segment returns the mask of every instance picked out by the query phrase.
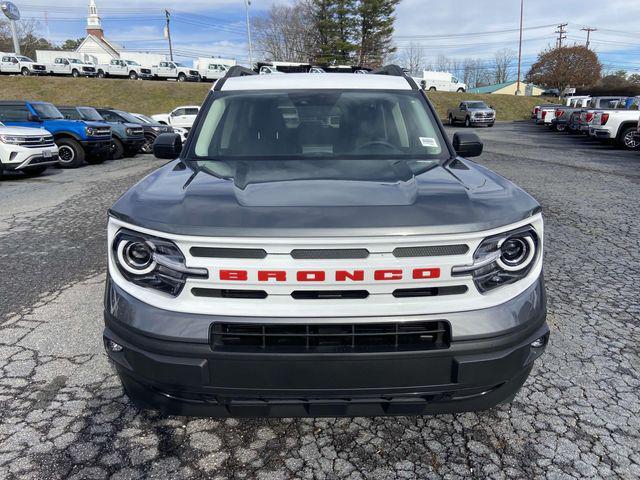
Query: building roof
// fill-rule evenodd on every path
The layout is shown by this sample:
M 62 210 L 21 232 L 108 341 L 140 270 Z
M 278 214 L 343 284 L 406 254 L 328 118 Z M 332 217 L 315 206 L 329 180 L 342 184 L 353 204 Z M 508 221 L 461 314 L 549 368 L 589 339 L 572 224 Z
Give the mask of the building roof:
M 468 89 L 468 93 L 489 94 L 493 93 L 502 89 L 509 86 L 516 84 L 518 80 L 514 80 L 510 81 L 481 87 L 472 88 Z M 522 85 L 527 86 L 527 82 L 521 81 Z M 533 85 L 534 88 L 542 88 L 536 85 Z
M 94 35 L 88 34 L 79 46 L 77 47 L 76 52 L 81 52 L 83 48 L 88 42 L 92 41 L 100 47 L 107 53 L 115 58 L 119 58 L 119 47 L 111 43 L 104 38 L 100 38 Z
M 411 87 L 405 78 L 397 76 L 381 75 L 370 75 L 343 73 L 319 73 L 315 74 L 305 73 L 289 73 L 281 74 L 252 75 L 248 76 L 228 78 L 225 82 L 221 90 L 225 91 L 242 90 L 262 90 L 281 89 L 285 90 L 300 89 L 363 89 L 386 90 L 410 90 Z

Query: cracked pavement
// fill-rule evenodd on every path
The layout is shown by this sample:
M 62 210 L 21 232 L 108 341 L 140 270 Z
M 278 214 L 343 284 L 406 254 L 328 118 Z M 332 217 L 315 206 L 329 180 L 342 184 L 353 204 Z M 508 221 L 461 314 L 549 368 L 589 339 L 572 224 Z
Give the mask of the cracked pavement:
M 199 419 L 168 417 L 135 409 L 124 394 L 102 348 L 102 298 L 105 266 L 106 210 L 119 194 L 162 162 L 143 156 L 70 171 L 51 169 L 40 179 L 10 178 L 0 181 L 0 349 L 0 479 L 122 479 L 155 478 L 269 479 L 508 478 L 617 478 L 640 478 L 640 230 L 640 153 L 607 148 L 584 139 L 551 133 L 527 123 L 510 123 L 476 131 L 485 141 L 485 153 L 477 160 L 518 183 L 543 203 L 546 223 L 545 275 L 549 297 L 550 346 L 514 402 L 485 412 L 418 417 L 314 419 Z

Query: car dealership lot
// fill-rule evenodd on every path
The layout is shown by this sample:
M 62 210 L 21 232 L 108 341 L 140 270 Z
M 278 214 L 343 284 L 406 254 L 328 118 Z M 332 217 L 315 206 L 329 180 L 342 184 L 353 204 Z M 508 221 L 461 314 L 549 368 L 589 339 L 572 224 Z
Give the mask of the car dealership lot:
M 135 410 L 123 394 L 102 349 L 101 316 L 106 247 L 106 208 L 130 185 L 163 162 L 145 155 L 69 171 L 50 169 L 38 179 L 11 178 L 0 183 L 0 367 L 0 478 L 305 478 L 421 478 L 460 477 L 531 478 L 640 477 L 640 368 L 639 345 L 640 233 L 640 153 L 608 148 L 584 138 L 559 135 L 523 123 L 497 123 L 493 129 L 475 129 L 485 142 L 485 152 L 478 161 L 515 181 L 542 202 L 546 218 L 545 274 L 549 299 L 550 346 L 513 404 L 486 412 L 426 417 L 279 420 L 226 420 L 167 418 Z

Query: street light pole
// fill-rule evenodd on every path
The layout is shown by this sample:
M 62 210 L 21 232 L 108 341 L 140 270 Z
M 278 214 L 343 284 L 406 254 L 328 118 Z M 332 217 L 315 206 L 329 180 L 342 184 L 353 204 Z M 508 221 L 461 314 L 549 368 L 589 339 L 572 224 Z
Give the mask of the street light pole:
M 516 95 L 521 95 L 521 71 L 522 49 L 523 23 L 523 18 L 524 0 L 521 0 L 520 17 L 519 43 L 518 60 L 517 86 Z
M 170 56 L 170 60 L 173 61 L 173 53 L 171 37 L 170 28 L 170 12 L 167 10 L 165 10 L 166 20 L 166 36 L 168 40 Z
M 246 23 L 248 42 L 249 50 L 249 54 L 250 68 L 253 68 L 253 59 L 252 42 L 250 25 L 249 12 L 250 0 L 244 0 L 246 12 Z

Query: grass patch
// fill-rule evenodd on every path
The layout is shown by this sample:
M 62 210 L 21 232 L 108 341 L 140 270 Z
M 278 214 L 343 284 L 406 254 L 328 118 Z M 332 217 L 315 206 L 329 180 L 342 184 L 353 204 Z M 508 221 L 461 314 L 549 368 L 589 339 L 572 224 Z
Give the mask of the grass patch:
M 111 107 L 148 115 L 167 112 L 180 105 L 201 104 L 211 87 L 211 83 L 181 83 L 165 81 L 137 81 L 113 79 L 100 79 L 4 76 L 0 78 L 0 100 L 41 100 L 60 105 L 86 105 L 100 107 Z M 521 120 L 529 118 L 532 107 L 541 102 L 541 97 L 519 97 L 504 95 L 489 95 L 441 92 L 430 92 L 428 95 L 442 119 L 446 118 L 447 109 L 456 106 L 463 100 L 482 100 L 496 108 L 498 120 Z

